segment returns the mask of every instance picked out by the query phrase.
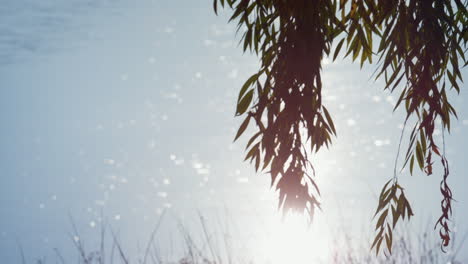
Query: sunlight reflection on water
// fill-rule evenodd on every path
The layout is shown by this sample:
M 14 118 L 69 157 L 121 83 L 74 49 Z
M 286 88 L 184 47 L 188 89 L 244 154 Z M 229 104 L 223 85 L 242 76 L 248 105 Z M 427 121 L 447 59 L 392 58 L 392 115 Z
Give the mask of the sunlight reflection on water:
M 3 147 L 7 158 L 17 151 L 19 159 L 1 166 L 11 173 L 3 190 L 12 191 L 8 195 L 2 194 L 1 205 L 10 210 L 11 215 L 2 219 L 3 250 L 0 255 L 10 254 L 16 259 L 15 236 L 21 237 L 30 257 L 40 256 L 44 251 L 37 240 L 47 235 L 49 243 L 42 246 L 47 249 L 59 245 L 66 235 L 56 231 L 70 229 L 65 215 L 69 209 L 84 229 L 83 240 L 93 239 L 103 211 L 117 227 L 125 231 L 128 245 L 147 235 L 162 212 L 168 210 L 180 215 L 198 209 L 203 212 L 229 205 L 238 219 L 232 219 L 254 233 L 248 247 L 261 263 L 304 263 L 311 258 L 327 258 L 331 241 L 330 231 L 341 218 L 337 215 L 341 213 L 347 217 L 342 222 L 349 226 L 368 225 L 371 219 L 366 213 L 375 206 L 372 194 L 389 175 L 384 162 L 392 162 L 397 124 L 387 115 L 383 115 L 380 110 L 391 110 L 389 97 L 373 89 L 354 71 L 329 64 L 324 71 L 324 101 L 333 115 L 339 136 L 333 139 L 332 151 L 321 150 L 318 157 L 313 155 L 324 211 L 318 211 L 310 229 L 301 216 L 293 215 L 282 221 L 276 208 L 277 198 L 269 188 L 268 174 L 254 175 L 252 166 L 242 162 L 244 143 L 232 143 L 239 120 L 233 118 L 238 87 L 255 66 L 255 61 L 235 48 L 234 40 L 235 24 L 226 25 L 226 17 L 215 17 L 208 3 L 198 14 L 195 7 L 180 9 L 190 1 L 160 1 L 151 8 L 145 8 L 144 1 L 116 0 L 6 0 L 0 6 L 0 66 L 24 60 L 30 61 L 52 54 L 57 55 L 55 63 L 20 63 L 10 72 L 19 72 L 1 87 L 13 87 L 3 96 L 7 111 L 3 111 L 7 130 Z M 90 49 L 75 54 L 74 47 L 82 44 Z M 132 12 L 127 6 L 140 6 L 137 12 Z M 162 237 L 162 245 L 167 245 L 168 235 Z M 30 142 L 30 138 L 42 138 L 42 142 Z M 103 44 L 98 41 L 100 37 L 109 39 Z M 22 219 L 33 219 L 34 226 Z M 45 96 L 34 91 L 44 90 Z M 465 114 L 464 127 L 468 125 Z

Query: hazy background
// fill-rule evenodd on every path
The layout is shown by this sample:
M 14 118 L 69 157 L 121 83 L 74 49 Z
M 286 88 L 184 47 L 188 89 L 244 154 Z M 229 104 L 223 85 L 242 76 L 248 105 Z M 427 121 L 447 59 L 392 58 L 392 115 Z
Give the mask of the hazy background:
M 196 226 L 198 210 L 208 218 L 225 217 L 226 211 L 245 241 L 240 242 L 261 259 L 277 258 L 272 241 L 288 244 L 287 238 L 277 236 L 281 226 L 274 192 L 269 190 L 269 175 L 255 174 L 251 165 L 242 162 L 245 138 L 233 145 L 232 141 L 241 119 L 233 117 L 238 89 L 258 65 L 256 57 L 242 52 L 238 44 L 240 34 L 235 38 L 235 24 L 227 24 L 229 12 L 222 12 L 217 18 L 212 11 L 212 1 L 110 0 L 5 0 L 0 6 L 0 257 L 4 263 L 20 263 L 19 244 L 29 260 L 53 255 L 52 248 L 59 248 L 67 258 L 77 259 L 70 238 L 73 234 L 69 217 L 73 217 L 80 231 L 80 238 L 92 244 L 96 239 L 99 225 L 104 221 L 113 226 L 132 253 L 138 254 L 137 244 L 145 240 L 164 210 L 167 218 L 161 234 L 162 244 L 170 246 L 178 219 L 189 227 Z M 376 205 L 376 196 L 385 182 L 391 177 L 403 118 L 402 111 L 391 113 L 397 96 L 382 91 L 382 83 L 370 80 L 373 68 L 367 67 L 361 72 L 358 66 L 339 59 L 336 64 L 324 59 L 324 102 L 334 117 L 338 135 L 329 151 L 324 149 L 315 159 L 318 183 L 322 193 L 323 211 L 316 215 L 306 247 L 312 257 L 325 258 L 327 250 L 333 247 L 333 236 L 342 230 L 349 232 L 359 244 L 368 240 L 364 233 L 372 234 L 370 221 Z M 450 185 L 455 197 L 454 209 L 458 233 L 467 231 L 468 207 L 467 179 L 468 115 L 466 84 L 459 97 L 452 97 L 460 119 L 454 122 L 451 135 L 447 137 L 447 151 L 451 166 Z M 412 226 L 422 229 L 432 228 L 440 212 L 439 169 L 428 178 L 420 174 L 410 177 L 405 171 L 401 178 L 416 215 Z

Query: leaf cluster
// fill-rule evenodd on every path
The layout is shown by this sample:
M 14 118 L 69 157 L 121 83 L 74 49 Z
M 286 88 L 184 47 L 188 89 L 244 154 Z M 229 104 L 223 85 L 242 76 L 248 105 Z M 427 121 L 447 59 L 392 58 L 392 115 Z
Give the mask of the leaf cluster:
M 250 123 L 254 123 L 257 130 L 249 140 L 246 147 L 247 154 L 245 159 L 255 164 L 256 171 L 268 170 L 271 176 L 271 183 L 279 192 L 279 206 L 286 210 L 306 211 L 311 220 L 315 209 L 321 207 L 317 197 L 321 194 L 314 178 L 314 169 L 309 156 L 324 146 L 329 147 L 336 131 L 331 115 L 322 103 L 321 63 L 324 56 L 331 56 L 335 61 L 341 52 L 363 66 L 366 62 L 372 64 L 377 59 L 378 68 L 375 73 L 375 79 L 384 79 L 386 91 L 400 92 L 394 110 L 401 108 L 406 112 L 405 123 L 412 122 L 411 131 L 402 170 L 409 165 L 410 175 L 414 173 L 415 164 L 426 176 L 433 173 L 433 158 L 438 157 L 444 170 L 440 189 L 443 197 L 441 206 L 442 214 L 436 225 L 440 227 L 440 235 L 445 248 L 451 239 L 448 224 L 451 213 L 452 194 L 447 182 L 449 171 L 443 143 L 435 137 L 438 125 L 444 131 L 450 132 L 452 117 L 457 117 L 456 111 L 449 100 L 448 91 L 453 90 L 458 94 L 463 81 L 461 71 L 467 64 L 466 56 L 468 35 L 468 0 L 299 0 L 295 1 L 279 0 L 214 0 L 214 9 L 216 13 L 219 6 L 228 6 L 233 12 L 230 21 L 237 21 L 239 30 L 242 34 L 241 42 L 244 52 L 249 51 L 259 55 L 261 62 L 260 69 L 245 82 L 240 91 L 237 103 L 236 115 L 246 116 L 236 135 L 236 140 L 245 132 Z M 402 188 L 397 184 L 396 169 L 392 184 L 383 188 L 377 211 L 380 215 L 374 247 L 377 253 L 384 238 L 387 242 L 387 250 L 391 252 L 391 232 L 399 218 L 412 215 L 411 208 Z M 391 211 L 393 219 L 392 225 L 387 219 Z
M 242 1 L 219 1 L 221 5 L 228 4 L 235 10 L 230 20 L 238 20 L 239 29 L 246 28 L 242 38 L 244 51 L 249 50 L 261 55 L 261 69 L 247 80 L 240 90 L 237 104 L 236 115 L 246 115 L 234 139 L 239 138 L 247 128 L 250 122 L 254 122 L 258 130 L 247 143 L 247 154 L 245 159 L 255 163 L 256 170 L 268 169 L 271 176 L 271 183 L 280 193 L 279 207 L 286 211 L 290 210 L 307 211 L 311 220 L 315 209 L 320 207 L 317 197 L 320 193 L 313 177 L 314 171 L 308 155 L 317 151 L 324 146 L 328 147 L 336 130 L 330 114 L 322 103 L 321 92 L 322 87 L 321 76 L 321 59 L 329 54 L 333 39 L 342 31 L 337 25 L 341 23 L 335 15 L 338 9 L 337 2 L 321 1 L 319 5 L 309 1 L 300 1 L 295 5 L 291 5 L 286 1 Z
M 411 206 L 404 193 L 404 189 L 400 186 L 396 180 L 392 179 L 387 182 L 382 189 L 380 194 L 378 207 L 374 216 L 375 217 L 379 214 L 375 229 L 377 233 L 372 244 L 371 248 L 375 248 L 377 254 L 379 251 L 383 241 L 385 240 L 389 253 L 391 254 L 393 239 L 393 230 L 400 219 L 404 220 L 406 216 L 408 220 L 414 215 Z

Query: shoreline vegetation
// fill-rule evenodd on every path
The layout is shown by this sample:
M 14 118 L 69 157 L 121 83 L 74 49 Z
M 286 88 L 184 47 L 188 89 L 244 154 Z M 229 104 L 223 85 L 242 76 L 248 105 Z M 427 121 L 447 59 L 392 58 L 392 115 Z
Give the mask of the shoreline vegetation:
M 173 248 L 172 242 L 160 241 L 160 231 L 165 228 L 162 223 L 164 218 L 173 217 L 163 213 L 148 236 L 148 241 L 142 246 L 138 246 L 137 255 L 129 254 L 129 249 L 125 248 L 119 235 L 111 225 L 103 221 L 96 232 L 97 244 L 92 248 L 88 248 L 80 236 L 80 232 L 72 217 L 70 217 L 71 231 L 68 235 L 71 243 L 63 247 L 74 247 L 75 256 L 64 256 L 59 248 L 53 248 L 53 258 L 38 258 L 32 263 L 39 264 L 57 263 L 62 264 L 74 263 L 83 264 L 220 264 L 278 264 L 274 261 L 257 262 L 254 249 L 248 249 L 236 246 L 243 245 L 242 241 L 233 241 L 232 225 L 227 218 L 222 225 L 213 225 L 199 212 L 197 221 L 199 226 L 199 234 L 194 234 L 181 221 L 176 219 L 178 230 L 170 230 L 178 236 L 177 249 Z M 442 252 L 435 232 L 428 225 L 423 232 L 413 231 L 406 225 L 401 232 L 396 232 L 394 239 L 394 247 L 391 254 L 381 254 L 377 256 L 371 251 L 369 239 L 358 242 L 349 235 L 345 234 L 338 237 L 334 237 L 327 260 L 303 260 L 307 263 L 378 263 L 387 264 L 394 263 L 403 264 L 407 263 L 436 264 L 460 264 L 465 262 L 458 257 L 468 236 L 468 232 L 463 233 L 460 237 L 456 237 L 447 253 Z M 23 248 L 19 245 L 19 257 L 22 264 L 28 264 Z M 283 244 L 288 247 L 288 240 Z M 296 262 L 295 258 L 291 257 L 292 262 Z

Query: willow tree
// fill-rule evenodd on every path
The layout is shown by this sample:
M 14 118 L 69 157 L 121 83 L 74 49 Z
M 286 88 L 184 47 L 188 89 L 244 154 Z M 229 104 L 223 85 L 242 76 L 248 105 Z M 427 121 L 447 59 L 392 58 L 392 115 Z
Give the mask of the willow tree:
M 239 29 L 243 30 L 242 42 L 244 51 L 250 50 L 258 55 L 262 66 L 246 80 L 239 92 L 236 115 L 245 117 L 234 139 L 239 138 L 251 123 L 257 131 L 248 139 L 246 159 L 255 164 L 256 171 L 267 170 L 271 177 L 271 186 L 279 190 L 279 207 L 285 212 L 292 210 L 304 212 L 311 221 L 316 209 L 320 207 L 320 191 L 314 179 L 315 175 L 313 164 L 308 156 L 325 146 L 329 147 L 336 133 L 332 118 L 322 101 L 321 62 L 325 55 L 334 59 L 342 52 L 361 65 L 377 63 L 376 79 L 384 79 L 387 91 L 400 93 L 395 109 L 402 108 L 406 111 L 405 128 L 410 127 L 409 139 L 402 169 L 408 167 L 411 175 L 415 166 L 428 175 L 432 175 L 434 159 L 439 160 L 443 171 L 440 186 L 442 196 L 441 215 L 436 224 L 442 240 L 442 251 L 449 243 L 452 193 L 447 183 L 449 168 L 445 152 L 444 136 L 439 142 L 434 136 L 437 127 L 450 133 L 451 121 L 457 115 L 446 94 L 452 90 L 459 94 L 463 76 L 459 70 L 467 65 L 465 57 L 468 34 L 468 1 L 453 0 L 335 0 L 213 0 L 216 14 L 219 6 L 230 8 L 233 12 L 230 21 L 237 21 Z M 375 215 L 376 223 L 376 235 L 372 247 L 378 252 L 384 240 L 391 254 L 392 231 L 399 220 L 412 217 L 413 211 L 398 180 L 396 168 L 392 177 L 382 188 Z

